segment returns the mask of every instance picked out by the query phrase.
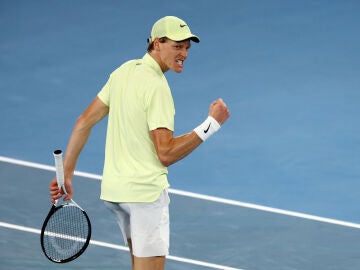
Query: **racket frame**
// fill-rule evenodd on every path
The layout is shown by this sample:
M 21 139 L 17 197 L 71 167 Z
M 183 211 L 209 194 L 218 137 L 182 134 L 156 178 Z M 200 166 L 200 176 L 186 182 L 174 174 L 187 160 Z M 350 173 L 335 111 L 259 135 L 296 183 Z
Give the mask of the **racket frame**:
M 81 255 L 85 251 L 88 246 L 90 242 L 91 236 L 91 223 L 86 211 L 81 208 L 74 200 L 70 199 L 68 203 L 63 201 L 61 205 L 57 199 L 54 204 L 53 204 L 42 226 L 40 238 L 41 245 L 43 252 L 48 259 L 53 262 L 58 263 L 64 263 L 69 262 L 75 259 Z M 81 210 L 87 221 L 88 227 L 88 234 L 85 243 L 82 247 L 77 253 L 70 257 L 65 259 L 56 259 L 49 256 L 46 251 L 44 244 L 45 231 L 48 223 L 52 215 L 57 211 L 58 211 L 64 207 L 68 207 L 73 206 L 78 208 Z M 62 157 L 62 150 L 55 150 L 53 154 L 54 155 L 56 171 L 56 177 L 59 189 L 61 187 L 65 194 L 67 194 L 64 183 L 64 177 Z
M 88 246 L 90 242 L 92 229 L 91 228 L 91 223 L 89 218 L 86 212 L 80 207 L 72 200 L 70 201 L 72 202 L 58 205 L 53 204 L 43 224 L 41 231 L 40 239 L 41 245 L 43 252 L 48 259 L 53 262 L 58 263 L 66 263 L 76 259 L 77 258 L 85 251 Z M 81 210 L 87 221 L 88 225 L 88 234 L 86 238 L 85 244 L 82 247 L 77 253 L 70 257 L 65 259 L 59 259 L 53 258 L 47 254 L 46 249 L 44 243 L 44 237 L 46 237 L 45 233 L 47 225 L 52 215 L 56 212 L 60 210 L 64 207 L 70 207 L 68 206 L 77 207 Z

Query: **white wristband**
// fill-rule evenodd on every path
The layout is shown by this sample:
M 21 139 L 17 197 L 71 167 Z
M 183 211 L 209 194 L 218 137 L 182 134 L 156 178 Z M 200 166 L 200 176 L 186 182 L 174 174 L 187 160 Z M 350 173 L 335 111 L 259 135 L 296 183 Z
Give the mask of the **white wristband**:
M 217 131 L 220 129 L 220 125 L 213 117 L 209 116 L 208 117 L 204 122 L 194 129 L 194 130 L 199 137 L 200 137 L 202 141 L 205 141 L 212 135 Z

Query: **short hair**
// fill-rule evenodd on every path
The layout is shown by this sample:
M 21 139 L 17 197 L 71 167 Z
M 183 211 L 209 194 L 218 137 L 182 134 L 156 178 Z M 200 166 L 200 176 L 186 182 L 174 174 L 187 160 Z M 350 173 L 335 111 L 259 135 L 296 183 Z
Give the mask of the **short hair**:
M 149 53 L 153 51 L 154 49 L 154 42 L 152 42 L 148 44 L 147 51 Z M 159 38 L 159 42 L 162 43 L 164 43 L 169 39 L 165 37 L 161 37 L 163 38 Z

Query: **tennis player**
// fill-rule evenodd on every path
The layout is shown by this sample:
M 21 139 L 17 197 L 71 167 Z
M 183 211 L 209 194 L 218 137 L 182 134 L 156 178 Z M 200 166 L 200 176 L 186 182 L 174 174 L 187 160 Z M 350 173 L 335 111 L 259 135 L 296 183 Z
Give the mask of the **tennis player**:
M 116 216 L 125 241 L 129 246 L 131 254 L 133 270 L 164 270 L 165 258 L 169 249 L 169 205 L 167 167 L 185 157 L 217 131 L 230 116 L 228 108 L 221 98 L 211 103 L 207 119 L 189 133 L 177 137 L 173 136 L 175 110 L 172 95 L 164 73 L 171 70 L 181 74 L 192 42 L 200 42 L 199 37 L 193 34 L 185 21 L 171 15 L 158 20 L 153 26 L 148 41 L 148 49 L 143 58 L 126 62 L 112 73 L 107 82 L 90 105 L 77 120 L 69 140 L 64 161 L 65 184 L 68 194 L 64 199 L 70 199 L 73 193 L 72 178 L 78 157 L 87 140 L 93 126 L 107 115 L 108 119 L 103 176 L 101 188 L 101 198 L 107 206 Z M 57 186 L 55 178 L 50 183 L 50 193 L 53 202 L 64 194 Z

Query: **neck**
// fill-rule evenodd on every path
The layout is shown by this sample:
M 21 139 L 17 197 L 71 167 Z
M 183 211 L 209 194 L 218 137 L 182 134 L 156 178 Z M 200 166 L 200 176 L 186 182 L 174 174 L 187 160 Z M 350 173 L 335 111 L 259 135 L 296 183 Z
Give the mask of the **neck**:
M 167 72 L 169 70 L 166 65 L 162 62 L 160 55 L 154 50 L 150 52 L 149 53 L 149 54 L 159 65 L 163 73 Z

